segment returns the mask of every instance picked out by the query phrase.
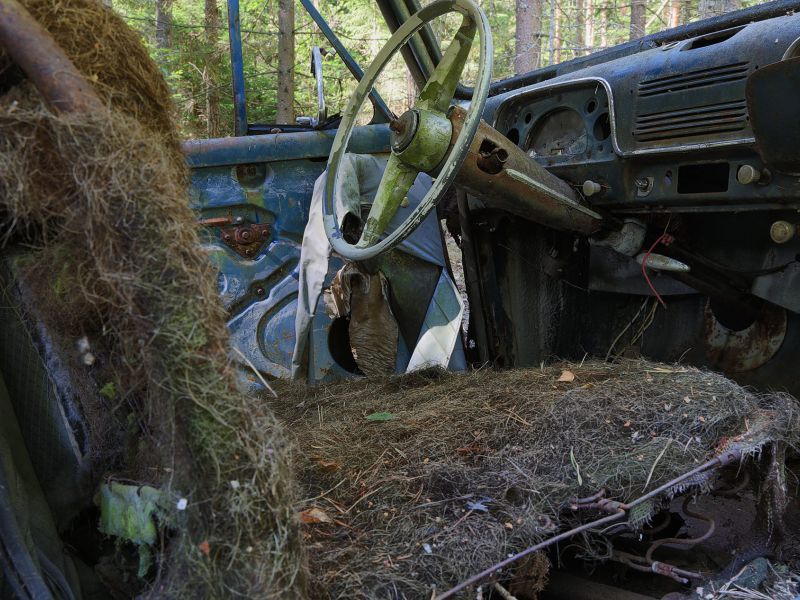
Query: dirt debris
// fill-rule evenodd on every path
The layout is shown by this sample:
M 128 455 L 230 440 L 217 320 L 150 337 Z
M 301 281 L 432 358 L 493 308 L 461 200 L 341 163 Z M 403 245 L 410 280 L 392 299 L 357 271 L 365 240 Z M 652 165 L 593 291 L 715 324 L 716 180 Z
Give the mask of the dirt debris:
M 724 449 L 736 447 L 749 456 L 774 441 L 796 446 L 800 416 L 793 398 L 779 394 L 757 396 L 720 375 L 683 366 L 626 361 L 612 365 L 600 362 L 500 372 L 485 370 L 464 374 L 422 372 L 378 380 L 352 381 L 309 389 L 281 382 L 273 406 L 301 450 L 296 468 L 305 490 L 301 509 L 326 515 L 322 519 L 306 520 L 304 528 L 317 598 L 430 598 L 434 588 L 441 592 L 506 557 L 586 518 L 569 510 L 570 500 L 606 489 L 608 497 L 629 501 L 708 460 Z M 605 543 L 600 535 L 578 540 L 589 560 L 601 561 Z M 701 492 L 714 485 L 714 477 L 706 475 L 672 491 Z M 655 501 L 638 518 L 641 526 L 662 504 Z M 539 567 L 535 584 L 546 576 Z
M 187 507 L 167 517 L 169 543 L 141 588 L 129 583 L 128 592 L 177 597 L 230 597 L 291 598 L 304 596 L 304 562 L 293 503 L 294 488 L 284 433 L 271 412 L 235 390 L 223 310 L 216 290 L 216 276 L 200 248 L 195 215 L 190 211 L 186 186 L 188 176 L 172 116 L 169 89 L 135 33 L 116 14 L 97 0 L 23 0 L 22 4 L 46 27 L 107 104 L 107 110 L 90 116 L 54 115 L 19 71 L 0 54 L 4 93 L 0 100 L 0 208 L 3 246 L 19 251 L 12 267 L 27 295 L 29 315 L 45 324 L 66 348 L 84 337 L 91 346 L 93 361 L 76 361 L 72 368 L 92 371 L 93 384 L 82 392 L 86 412 L 96 417 L 93 429 L 97 481 L 119 479 L 157 487 Z M 235 490 L 229 482 L 242 482 Z

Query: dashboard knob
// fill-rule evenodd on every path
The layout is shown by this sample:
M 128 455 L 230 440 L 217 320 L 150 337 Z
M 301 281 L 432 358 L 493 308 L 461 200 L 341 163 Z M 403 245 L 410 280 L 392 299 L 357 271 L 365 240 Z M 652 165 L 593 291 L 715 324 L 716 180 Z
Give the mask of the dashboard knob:
M 586 180 L 582 186 L 582 191 L 585 197 L 589 197 L 593 195 L 597 194 L 602 190 L 602 186 L 598 183 L 591 180 Z
M 791 223 L 781 220 L 780 220 L 773 223 L 770 228 L 770 236 L 773 241 L 778 244 L 782 244 L 791 240 L 794 236 L 797 228 Z
M 757 169 L 750 165 L 742 165 L 737 172 L 737 181 L 741 184 L 745 185 L 758 182 L 761 177 L 761 172 Z

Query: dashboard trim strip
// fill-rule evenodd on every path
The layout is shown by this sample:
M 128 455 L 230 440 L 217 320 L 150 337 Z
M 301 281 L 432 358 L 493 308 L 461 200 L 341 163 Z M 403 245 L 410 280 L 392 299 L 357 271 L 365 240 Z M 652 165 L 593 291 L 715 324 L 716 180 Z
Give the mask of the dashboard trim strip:
M 754 144 L 756 139 L 752 137 L 682 145 L 678 146 L 649 148 L 627 151 L 623 151 L 619 144 L 617 134 L 617 124 L 614 97 L 611 86 L 607 80 L 598 76 L 590 76 L 561 82 L 546 82 L 516 91 L 504 99 L 500 109 L 496 111 L 492 126 L 496 128 L 498 116 L 506 105 L 521 97 L 564 88 L 580 87 L 593 83 L 599 83 L 604 87 L 609 101 L 609 111 L 612 145 L 615 153 L 621 157 L 629 157 L 642 155 L 680 153 L 712 148 Z

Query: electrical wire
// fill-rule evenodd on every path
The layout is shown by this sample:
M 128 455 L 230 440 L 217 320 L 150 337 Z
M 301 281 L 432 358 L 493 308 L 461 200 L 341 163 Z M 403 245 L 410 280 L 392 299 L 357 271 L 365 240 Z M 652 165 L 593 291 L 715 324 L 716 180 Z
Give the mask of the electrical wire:
M 666 246 L 670 245 L 674 240 L 673 236 L 664 232 L 660 237 L 656 239 L 644 256 L 641 265 L 642 274 L 648 286 L 659 303 L 665 308 L 668 308 L 665 302 L 654 286 L 647 271 L 647 261 L 657 246 L 662 243 Z

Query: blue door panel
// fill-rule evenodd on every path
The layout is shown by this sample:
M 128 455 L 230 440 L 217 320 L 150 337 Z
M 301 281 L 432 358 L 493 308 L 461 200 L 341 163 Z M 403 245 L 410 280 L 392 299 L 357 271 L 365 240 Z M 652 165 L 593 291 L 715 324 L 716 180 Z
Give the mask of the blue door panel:
M 223 303 L 230 315 L 228 323 L 232 345 L 246 356 L 246 362 L 235 352 L 233 357 L 242 364 L 243 380 L 247 386 L 255 388 L 261 386 L 250 365 L 267 377 L 289 377 L 294 346 L 294 318 L 297 300 L 300 251 L 315 181 L 324 170 L 333 137 L 332 132 L 306 132 L 192 141 L 184 146 L 191 172 L 190 203 L 198 214 L 203 246 L 218 272 L 218 284 Z M 369 126 L 355 130 L 349 149 L 363 153 L 384 153 L 388 151 L 389 135 L 386 126 Z M 343 377 L 348 373 L 333 360 L 325 343 L 316 344 L 313 353 L 313 380 Z M 323 310 L 315 319 L 314 328 L 322 333 L 331 325 Z M 241 237 L 249 234 L 249 239 L 238 245 Z

